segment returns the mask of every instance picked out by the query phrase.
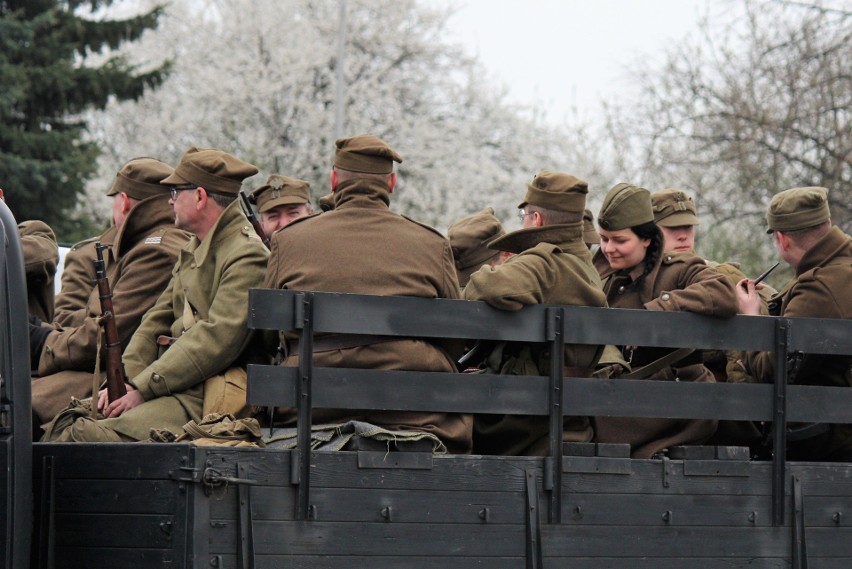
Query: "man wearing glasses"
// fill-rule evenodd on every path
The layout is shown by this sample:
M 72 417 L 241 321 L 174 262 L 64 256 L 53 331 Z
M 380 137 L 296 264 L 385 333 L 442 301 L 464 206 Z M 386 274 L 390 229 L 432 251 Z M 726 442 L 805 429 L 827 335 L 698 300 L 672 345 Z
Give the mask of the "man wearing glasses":
M 87 275 L 75 290 L 79 307 L 59 319 L 31 328 L 31 351 L 32 367 L 35 377 L 32 383 L 32 403 L 36 428 L 50 420 L 74 397 L 83 398 L 91 394 L 93 373 L 97 356 L 99 327 L 101 312 L 98 289 L 94 282 L 95 243 L 100 242 L 104 248 L 102 252 L 112 295 L 116 326 L 122 346 L 126 346 L 146 311 L 152 307 L 171 279 L 171 272 L 180 250 L 190 240 L 190 235 L 174 226 L 174 214 L 169 201 L 169 191 L 159 182 L 174 172 L 173 167 L 153 158 L 137 158 L 129 161 L 121 167 L 108 194 L 113 198 L 113 226 L 80 251 L 75 260 L 81 266 L 77 273 Z
M 519 206 L 519 216 L 524 227 L 489 243 L 488 247 L 497 251 L 506 251 L 515 254 L 501 265 L 493 267 L 485 265 L 472 275 L 462 297 L 469 300 L 482 300 L 495 307 L 506 310 L 520 310 L 523 306 L 537 304 L 555 304 L 602 307 L 607 305 L 599 277 L 592 263 L 592 257 L 583 239 L 583 219 L 588 183 L 569 174 L 542 170 L 529 182 L 525 199 Z M 546 455 L 548 447 L 548 417 L 481 415 L 474 418 L 474 454 Z M 540 346 L 515 345 L 502 347 L 502 365 L 493 372 L 527 375 L 545 375 L 549 367 L 549 353 Z M 565 375 L 577 377 L 590 376 L 602 353 L 603 346 L 566 345 L 563 362 Z M 586 442 L 592 439 L 592 430 L 588 417 L 564 417 L 563 434 L 564 441 Z
M 256 167 L 220 150 L 192 147 L 185 153 L 174 173 L 160 182 L 170 188 L 176 226 L 195 235 L 180 252 L 169 284 L 152 309 L 146 313 L 124 353 L 123 361 L 127 377 L 127 394 L 109 403 L 104 389 L 99 395 L 98 407 L 106 418 L 96 421 L 79 417 L 67 428 L 54 434 L 52 440 L 97 442 L 147 440 L 151 428 L 181 433 L 184 423 L 201 420 L 205 380 L 241 365 L 240 357 L 251 339 L 247 323 L 248 290 L 263 283 L 268 252 L 246 218 L 237 199 L 243 180 L 257 173 Z

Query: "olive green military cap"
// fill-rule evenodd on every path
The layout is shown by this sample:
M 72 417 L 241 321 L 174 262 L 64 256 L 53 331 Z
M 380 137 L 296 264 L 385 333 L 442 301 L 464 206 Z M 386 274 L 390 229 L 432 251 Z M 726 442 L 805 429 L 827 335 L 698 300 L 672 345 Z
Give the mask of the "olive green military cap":
M 465 285 L 472 274 L 496 254 L 494 250 L 488 249 L 487 244 L 491 240 L 505 235 L 505 231 L 500 221 L 495 217 L 493 208 L 487 207 L 481 211 L 458 221 L 449 227 L 448 236 L 454 256 L 457 273 L 461 286 Z
M 594 217 L 590 209 L 584 209 L 583 218 L 583 240 L 586 245 L 600 244 L 600 237 L 595 228 L 594 223 Z
M 676 189 L 667 189 L 652 194 L 651 199 L 655 222 L 658 226 L 667 227 L 677 227 L 699 225 L 696 208 L 693 199 L 684 192 Z
M 349 171 L 364 173 L 387 174 L 393 172 L 393 162 L 401 163 L 404 159 L 385 142 L 379 138 L 371 135 L 359 135 L 349 138 L 337 139 L 334 166 Z
M 823 187 L 798 187 L 783 191 L 772 197 L 766 217 L 768 226 L 767 233 L 775 231 L 793 231 L 816 226 L 830 220 L 830 213 L 828 201 L 828 190 Z
M 227 195 L 238 195 L 243 180 L 258 173 L 258 168 L 230 154 L 217 149 L 192 147 L 185 152 L 173 174 L 160 182 L 166 185 L 182 185 L 191 184 L 201 187 L 210 192 Z
M 614 231 L 634 227 L 654 221 L 649 190 L 627 183 L 619 183 L 608 191 L 598 216 L 598 224 L 603 230 Z
M 168 193 L 168 189 L 159 183 L 174 173 L 174 168 L 156 159 L 143 157 L 130 160 L 121 167 L 111 188 L 107 193 L 108 197 L 121 193 L 125 193 L 133 199 L 140 200 L 157 195 L 163 195 Z
M 335 200 L 334 193 L 330 193 L 318 199 L 320 210 L 324 212 L 333 210 L 335 207 Z
M 262 213 L 282 205 L 301 204 L 310 204 L 310 186 L 307 181 L 278 174 L 272 174 L 267 178 L 266 183 L 251 192 L 250 200 L 258 206 L 258 211 Z
M 527 186 L 527 192 L 523 202 L 517 206 L 522 208 L 529 204 L 551 210 L 567 212 L 575 212 L 580 213 L 584 211 L 588 189 L 588 183 L 572 175 L 566 173 L 541 170 Z

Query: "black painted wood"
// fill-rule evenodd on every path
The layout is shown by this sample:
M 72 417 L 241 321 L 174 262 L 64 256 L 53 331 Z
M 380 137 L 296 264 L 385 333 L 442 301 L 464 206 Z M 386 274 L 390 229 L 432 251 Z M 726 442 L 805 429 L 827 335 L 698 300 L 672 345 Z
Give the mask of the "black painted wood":
M 482 302 L 404 297 L 383 297 L 334 293 L 311 293 L 316 300 L 314 311 L 314 330 L 320 332 L 413 336 L 440 338 L 475 338 L 514 341 L 546 342 L 546 305 L 529 306 L 518 312 L 506 312 L 495 309 Z M 722 319 L 690 313 L 565 306 L 564 333 L 566 343 L 584 343 L 637 344 L 637 333 L 642 345 L 712 349 L 772 350 L 774 346 L 774 318 L 744 316 Z M 795 318 L 790 320 L 794 331 L 791 336 L 790 350 L 812 353 L 844 353 L 849 350 L 848 338 L 852 336 L 852 321 Z M 258 329 L 297 329 L 295 298 L 303 292 L 285 290 L 251 289 L 249 326 Z
M 383 409 L 547 415 L 548 377 L 512 376 L 323 368 L 315 368 L 312 397 L 314 408 Z M 610 380 L 577 378 L 563 380 L 563 406 L 565 415 L 661 417 L 769 421 L 773 418 L 772 385 Z M 836 387 L 793 386 L 788 387 L 788 418 L 792 421 L 821 422 L 852 422 L 852 390 Z M 255 405 L 296 406 L 294 391 L 298 376 L 297 368 L 249 365 L 248 402 Z

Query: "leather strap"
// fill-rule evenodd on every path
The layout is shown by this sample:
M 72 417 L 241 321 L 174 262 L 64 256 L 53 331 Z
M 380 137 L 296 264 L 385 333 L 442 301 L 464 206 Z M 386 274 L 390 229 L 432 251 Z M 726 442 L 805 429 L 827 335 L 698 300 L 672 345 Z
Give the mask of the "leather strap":
M 665 368 L 669 367 L 693 353 L 695 350 L 691 348 L 681 348 L 671 352 L 660 358 L 636 370 L 620 376 L 625 379 L 644 379 Z

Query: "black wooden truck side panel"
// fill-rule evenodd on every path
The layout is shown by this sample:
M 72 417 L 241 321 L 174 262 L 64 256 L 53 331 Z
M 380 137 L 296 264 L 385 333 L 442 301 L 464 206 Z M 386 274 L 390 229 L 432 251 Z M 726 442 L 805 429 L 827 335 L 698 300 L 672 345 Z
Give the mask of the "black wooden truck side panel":
M 633 461 L 620 445 L 559 445 L 550 457 L 435 456 L 417 452 L 344 452 L 196 447 L 183 444 L 35 444 L 36 527 L 34 567 L 337 568 L 548 568 L 552 567 L 611 568 L 849 568 L 852 564 L 852 464 L 756 462 L 735 447 L 692 447 L 672 450 L 667 458 Z M 250 403 L 354 407 L 371 400 L 378 408 L 412 408 L 548 415 L 555 413 L 747 419 L 852 420 L 850 389 L 791 386 L 778 397 L 777 386 L 698 385 L 575 378 L 468 376 L 363 370 L 261 367 L 250 369 Z M 513 316 L 490 311 L 480 303 L 451 304 L 448 309 L 423 310 L 414 299 L 376 299 L 317 294 L 307 312 L 297 292 L 259 291 L 279 303 L 290 303 L 284 315 L 256 298 L 252 308 L 277 327 L 336 327 L 350 327 L 353 332 L 447 335 L 555 341 L 554 310 L 542 306 Z M 819 338 L 812 331 L 818 322 L 742 318 L 726 323 L 681 315 L 631 314 L 605 309 L 577 312 L 559 310 L 557 315 L 575 320 L 580 331 L 563 327 L 562 341 L 602 341 L 601 323 L 617 321 L 616 334 L 627 337 L 621 317 L 638 322 L 648 345 L 694 345 L 698 338 L 720 349 L 738 343 L 751 348 L 770 349 L 784 339 L 783 349 L 848 352 L 849 322 L 822 323 Z M 466 310 L 480 311 L 479 326 L 473 327 Z M 789 337 L 779 334 L 778 323 L 793 329 Z M 449 396 L 434 386 L 458 386 Z
M 0 487 L 0 526 L 3 540 L 0 544 L 0 567 L 26 568 L 29 556 L 31 517 L 31 432 L 29 360 L 29 349 L 27 327 L 27 297 L 20 240 L 16 223 L 6 204 L 0 200 L 0 225 L 2 229 L 2 243 L 0 247 Z

